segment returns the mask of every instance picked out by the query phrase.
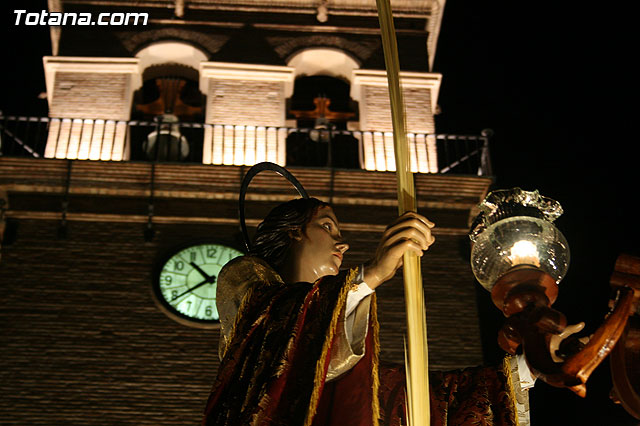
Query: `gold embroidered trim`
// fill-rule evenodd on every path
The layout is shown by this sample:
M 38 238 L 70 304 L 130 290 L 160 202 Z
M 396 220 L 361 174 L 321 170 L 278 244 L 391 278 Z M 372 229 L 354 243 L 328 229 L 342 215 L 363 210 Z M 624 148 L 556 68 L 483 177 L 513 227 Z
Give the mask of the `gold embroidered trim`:
M 230 332 L 228 339 L 225 339 L 226 343 L 222 354 L 222 358 L 224 358 L 227 352 L 230 342 L 232 342 L 235 336 L 237 328 L 242 318 L 242 313 L 246 310 L 250 300 L 253 294 L 255 286 L 249 287 L 242 300 L 237 312 L 234 322 L 234 324 Z
M 228 280 L 236 279 L 243 280 L 249 280 L 249 275 L 254 275 L 257 279 L 255 282 L 249 281 L 249 285 L 243 296 L 237 309 L 231 329 L 227 338 L 224 334 L 225 327 L 221 323 L 221 339 L 224 343 L 224 347 L 221 354 L 221 359 L 225 356 L 229 345 L 232 341 L 236 333 L 237 327 L 243 317 L 243 313 L 245 312 L 254 292 L 255 288 L 260 286 L 285 285 L 279 274 L 274 270 L 264 260 L 254 257 L 248 256 L 244 256 L 233 260 L 225 266 L 219 277 L 221 280 L 223 275 Z M 231 274 L 231 277 L 226 277 Z
M 373 336 L 374 349 L 372 361 L 373 363 L 372 369 L 373 389 L 372 409 L 373 419 L 373 425 L 378 426 L 380 414 L 379 397 L 379 354 L 380 350 L 379 331 L 379 325 L 377 317 L 377 304 L 376 293 L 372 294 L 370 313 Z
M 324 369 L 329 348 L 334 336 L 340 314 L 343 306 L 346 302 L 347 295 L 351 288 L 351 286 L 358 274 L 358 267 L 350 270 L 346 278 L 345 286 L 343 285 L 333 312 L 328 334 L 325 339 L 322 349 L 321 355 L 316 364 L 314 383 L 314 388 L 312 393 L 309 407 L 305 421 L 303 426 L 309 426 L 312 424 L 314 415 L 315 415 L 320 396 L 320 387 L 318 384 L 324 380 L 326 374 Z
M 519 426 L 518 410 L 517 406 L 517 402 L 512 375 L 511 370 L 511 362 L 514 357 L 510 356 L 506 356 L 503 360 L 503 371 L 506 376 L 508 384 L 508 391 L 512 406 L 513 412 L 513 416 L 515 420 L 515 425 Z

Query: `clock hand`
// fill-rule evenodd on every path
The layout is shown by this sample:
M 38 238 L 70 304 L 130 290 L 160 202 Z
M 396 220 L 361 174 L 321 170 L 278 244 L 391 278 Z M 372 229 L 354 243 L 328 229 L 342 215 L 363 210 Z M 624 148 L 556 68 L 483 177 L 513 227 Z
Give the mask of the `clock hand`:
M 190 262 L 190 265 L 200 273 L 204 278 L 209 279 L 210 277 L 207 273 L 194 262 Z
M 213 275 L 211 276 L 210 276 L 206 279 L 192 287 L 186 290 L 172 299 L 172 302 L 178 299 L 188 293 L 200 287 L 205 284 L 215 282 L 216 278 L 217 277 Z

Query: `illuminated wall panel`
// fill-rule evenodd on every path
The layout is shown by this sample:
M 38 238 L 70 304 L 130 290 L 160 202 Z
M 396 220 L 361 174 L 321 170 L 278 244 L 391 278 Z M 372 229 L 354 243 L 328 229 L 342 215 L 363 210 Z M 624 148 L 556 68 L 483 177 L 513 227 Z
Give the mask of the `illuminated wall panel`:
M 119 161 L 129 159 L 126 121 L 130 119 L 131 104 L 134 91 L 141 86 L 141 72 L 138 59 L 132 58 L 65 57 L 43 57 L 49 107 L 50 125 L 44 157 L 88 160 Z
M 203 164 L 252 165 L 261 161 L 270 161 L 285 166 L 287 129 L 276 129 L 285 125 L 286 109 L 286 98 L 290 97 L 293 90 L 294 68 L 253 64 L 243 64 L 204 62 L 200 64 L 200 90 L 207 95 L 205 122 L 211 125 L 205 129 L 203 152 Z
M 59 119 L 55 118 L 50 120 L 47 142 L 44 155 L 47 158 L 113 161 L 129 160 L 129 153 L 127 123 L 123 121 L 80 119 Z
M 362 132 L 362 138 L 364 161 L 364 169 L 374 171 L 396 171 L 393 142 L 393 136 L 392 132 Z M 416 134 L 408 133 L 407 138 L 409 149 L 410 170 L 414 173 L 434 173 L 438 172 L 437 165 L 436 140 L 434 134 Z
M 264 161 L 273 162 L 284 166 L 286 156 L 286 138 L 288 134 L 288 129 L 260 126 L 206 125 L 204 135 L 203 163 L 219 165 L 252 165 Z
M 364 166 L 366 170 L 395 171 L 395 162 L 393 151 L 392 125 L 386 75 L 385 71 L 369 70 L 353 70 L 351 97 L 359 102 L 360 130 L 364 131 L 362 140 L 363 146 Z M 405 106 L 406 126 L 408 135 L 411 171 L 425 173 L 438 173 L 436 149 L 434 115 L 442 75 L 431 73 L 400 72 Z

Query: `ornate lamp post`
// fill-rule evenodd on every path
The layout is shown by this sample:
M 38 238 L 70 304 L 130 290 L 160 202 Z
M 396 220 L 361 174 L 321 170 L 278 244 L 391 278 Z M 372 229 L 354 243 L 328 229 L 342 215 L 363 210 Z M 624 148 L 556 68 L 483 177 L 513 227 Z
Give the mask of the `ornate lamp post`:
M 514 355 L 521 346 L 531 371 L 550 385 L 569 388 L 581 396 L 586 396 L 586 382 L 592 371 L 609 353 L 622 333 L 629 314 L 632 298 L 626 293 L 619 299 L 615 308 L 602 325 L 590 338 L 578 339 L 571 335 L 581 330 L 584 324 L 567 327 L 566 317 L 550 306 L 555 302 L 558 292 L 558 284 L 565 275 L 569 265 L 569 248 L 565 238 L 552 222 L 564 212 L 558 202 L 542 196 L 536 191 L 524 191 L 519 188 L 491 192 L 480 205 L 480 212 L 473 225 L 470 235 L 472 241 L 471 264 L 473 272 L 480 284 L 491 292 L 492 301 L 508 317 L 498 335 L 498 342 L 503 350 Z

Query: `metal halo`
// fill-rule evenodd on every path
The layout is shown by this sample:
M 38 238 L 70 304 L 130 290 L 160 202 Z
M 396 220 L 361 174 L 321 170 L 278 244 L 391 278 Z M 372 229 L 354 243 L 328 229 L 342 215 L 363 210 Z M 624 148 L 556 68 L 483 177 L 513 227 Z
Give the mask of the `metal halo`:
M 239 218 L 243 236 L 247 252 L 251 252 L 251 245 L 247 229 L 245 215 L 245 195 L 251 180 L 259 173 L 266 170 L 271 170 L 286 178 L 296 189 L 302 198 L 310 198 L 302 185 L 290 172 L 283 167 L 271 162 L 261 162 L 253 166 L 248 170 L 243 179 L 240 191 L 239 202 Z

